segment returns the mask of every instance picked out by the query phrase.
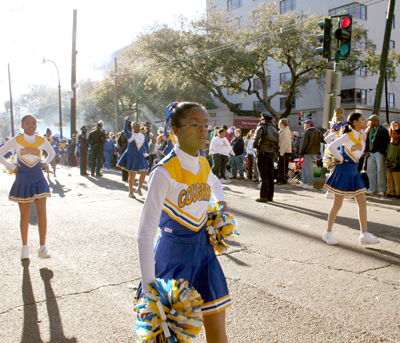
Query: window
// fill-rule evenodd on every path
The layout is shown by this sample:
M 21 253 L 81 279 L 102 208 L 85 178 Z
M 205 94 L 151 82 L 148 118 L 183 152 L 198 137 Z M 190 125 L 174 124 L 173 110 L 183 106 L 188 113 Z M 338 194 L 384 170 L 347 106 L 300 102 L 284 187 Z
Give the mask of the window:
M 283 14 L 289 11 L 297 9 L 296 8 L 296 0 L 283 0 L 285 1 L 280 1 L 280 14 Z
M 262 83 L 260 79 L 259 78 L 255 78 L 254 80 L 253 78 L 253 88 L 254 90 L 258 90 L 262 89 Z
M 271 88 L 271 76 L 269 76 L 271 75 L 267 76 L 266 80 L 267 82 L 267 88 Z
M 389 50 L 393 50 L 395 47 L 395 41 L 394 40 L 390 40 L 389 46 Z
M 265 112 L 267 111 L 264 105 L 261 101 L 254 101 L 253 104 L 253 110 L 259 112 Z
M 283 111 L 286 109 L 285 103 L 287 98 L 285 97 L 281 98 L 280 99 L 280 110 Z M 295 100 L 294 98 L 292 105 L 293 105 L 292 108 L 295 108 Z
M 242 110 L 242 105 L 244 104 L 240 103 L 236 103 L 238 104 L 234 104 L 235 108 L 239 110 Z
M 272 58 L 269 56 L 267 58 L 267 63 L 265 64 L 270 65 L 271 65 Z
M 280 85 L 284 84 L 282 83 L 290 84 L 291 80 L 292 77 L 290 72 L 285 72 L 287 73 L 281 73 L 280 76 Z
M 395 108 L 395 94 L 391 93 L 388 93 L 388 107 L 391 108 Z
M 227 0 L 227 11 L 230 11 L 237 8 L 242 6 L 242 0 Z
M 366 105 L 367 103 L 367 90 L 355 89 L 350 89 L 346 90 L 342 90 L 341 95 L 341 103 L 344 104 L 357 104 Z
M 351 14 L 358 19 L 367 20 L 367 9 L 365 5 L 360 4 L 356 2 L 343 6 L 329 10 L 329 15 L 332 16 L 342 14 Z
M 392 23 L 392 29 L 395 29 L 395 14 L 393 14 Z M 385 12 L 385 19 L 387 19 L 387 12 Z

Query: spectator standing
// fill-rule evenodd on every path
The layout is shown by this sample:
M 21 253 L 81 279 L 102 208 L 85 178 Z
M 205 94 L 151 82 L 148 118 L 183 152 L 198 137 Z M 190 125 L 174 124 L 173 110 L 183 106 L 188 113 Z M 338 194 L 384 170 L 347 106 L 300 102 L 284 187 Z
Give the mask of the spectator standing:
M 368 195 L 373 195 L 377 190 L 379 196 L 384 196 L 386 189 L 386 173 L 384 163 L 384 156 L 390 140 L 389 132 L 384 126 L 379 123 L 379 115 L 374 114 L 367 119 L 371 125 L 367 137 L 366 148 L 367 168 L 367 172 L 369 183 L 369 188 L 367 192 Z
M 225 139 L 226 137 L 228 141 L 231 142 L 231 136 L 229 132 L 228 133 L 228 129 L 227 125 L 223 125 L 223 127 L 222 127 L 225 131 Z
M 301 175 L 302 182 L 298 186 L 303 188 L 312 190 L 314 182 L 313 169 L 313 161 L 320 152 L 321 148 L 321 143 L 323 143 L 323 137 L 321 132 L 315 128 L 313 121 L 309 119 L 304 122 L 304 127 L 305 131 L 302 138 L 299 152 L 300 158 L 304 158 Z
M 231 144 L 234 154 L 235 155 L 231 157 L 231 161 L 232 175 L 231 179 L 235 179 L 242 180 L 244 179 L 244 160 L 245 156 L 244 141 L 242 136 L 241 138 L 241 129 L 237 127 L 234 131 L 235 138 L 231 139 Z M 239 171 L 239 176 L 237 176 L 237 175 Z
M 149 161 L 148 159 L 149 167 L 149 172 L 150 172 L 153 166 L 153 162 L 158 158 L 158 154 L 159 146 L 157 143 L 157 139 L 154 137 L 152 137 L 151 142 L 149 146 Z
M 288 125 L 288 121 L 286 118 L 282 118 L 279 122 L 279 129 L 280 127 L 279 136 L 279 150 L 278 173 L 278 185 L 286 184 L 288 179 L 288 167 L 292 152 L 292 146 L 291 133 L 290 129 Z
M 212 131 L 210 137 L 210 141 L 212 141 L 214 137 L 217 137 L 218 136 L 218 132 L 220 128 L 219 126 L 215 126 L 214 131 Z
M 103 121 L 99 121 L 96 126 L 96 130 L 94 130 L 89 134 L 88 141 L 91 146 L 92 161 L 91 162 L 91 176 L 95 176 L 95 170 L 96 172 L 96 176 L 99 177 L 103 176 L 100 171 L 102 166 L 104 145 L 106 140 L 105 133 L 102 129 L 103 125 Z
M 106 133 L 105 139 L 106 137 L 103 154 L 106 161 L 103 166 L 105 169 L 110 170 L 111 170 L 112 164 L 112 155 L 117 152 L 114 142 L 111 137 L 110 134 L 111 133 Z
M 392 121 L 390 125 L 389 132 L 391 138 L 392 138 L 392 134 L 393 130 L 397 130 L 400 129 L 400 126 L 398 122 L 394 121 Z
M 261 182 L 260 197 L 256 199 L 256 201 L 265 203 L 269 201 L 273 201 L 274 191 L 274 161 L 275 157 L 279 151 L 279 134 L 273 125 L 272 120 L 274 119 L 273 116 L 267 113 L 261 113 L 261 120 L 256 131 L 253 145 L 257 153 L 257 163 L 260 176 L 262 181 Z
M 123 131 L 119 133 L 119 138 L 118 136 L 117 143 L 118 153 L 120 154 L 119 159 L 127 149 L 128 145 L 128 141 Z M 124 181 L 128 181 L 129 177 L 129 174 L 127 170 L 123 169 L 122 170 L 122 180 Z M 127 126 L 128 124 L 128 131 L 131 131 L 131 121 L 128 121 Z
M 89 146 L 87 136 L 87 130 L 88 132 L 86 125 L 85 125 L 81 127 L 81 133 L 78 137 L 78 141 L 80 146 L 80 175 L 83 176 L 88 176 L 87 170 L 88 150 Z
M 292 134 L 292 158 L 294 159 L 299 158 L 299 151 L 301 140 L 297 131 L 293 131 Z
M 226 166 L 229 160 L 229 156 L 230 154 L 234 156 L 234 151 L 233 153 L 232 147 L 229 142 L 225 136 L 225 129 L 220 129 L 217 134 L 211 142 L 210 147 L 210 155 L 212 155 L 213 166 L 212 167 L 212 171 L 216 177 L 220 180 L 221 183 L 230 183 L 226 178 L 225 173 Z
M 387 149 L 385 163 L 387 168 L 388 190 L 388 197 L 395 197 L 400 199 L 400 146 L 399 142 L 400 134 L 400 129 L 392 130 L 392 136 L 391 141 L 388 146 Z
M 247 143 L 247 147 L 246 144 L 246 140 L 245 143 L 247 159 L 247 166 L 248 170 L 247 175 L 247 180 L 251 181 L 253 180 L 253 176 L 256 177 L 257 175 L 255 160 L 255 153 L 253 143 L 254 143 L 255 129 L 251 129 L 253 130 L 250 130 L 246 138 L 248 137 Z
M 76 140 L 74 136 L 73 138 L 68 141 L 67 154 L 68 162 L 68 166 L 72 167 L 76 166 L 75 150 L 76 148 Z

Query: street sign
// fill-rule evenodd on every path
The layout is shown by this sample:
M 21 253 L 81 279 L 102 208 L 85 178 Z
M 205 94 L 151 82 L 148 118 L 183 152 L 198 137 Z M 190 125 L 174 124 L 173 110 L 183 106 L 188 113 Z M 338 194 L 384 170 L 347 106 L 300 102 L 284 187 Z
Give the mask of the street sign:
M 60 127 L 60 122 L 55 122 L 54 125 L 54 127 Z M 62 127 L 67 127 L 67 123 L 66 122 L 62 122 Z

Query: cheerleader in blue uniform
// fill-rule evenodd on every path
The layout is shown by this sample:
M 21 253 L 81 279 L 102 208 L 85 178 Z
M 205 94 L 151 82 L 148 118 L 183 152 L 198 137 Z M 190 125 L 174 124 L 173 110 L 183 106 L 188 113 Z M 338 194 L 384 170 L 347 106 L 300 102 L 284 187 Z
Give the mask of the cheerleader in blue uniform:
M 170 279 L 184 279 L 198 291 L 204 301 L 202 305 L 203 320 L 208 342 L 227 343 L 225 328 L 225 310 L 231 303 L 226 281 L 224 275 L 205 230 L 208 216 L 207 208 L 212 195 L 221 206 L 227 207 L 221 183 L 212 172 L 206 159 L 199 156 L 199 152 L 205 147 L 208 129 L 207 111 L 198 103 L 184 102 L 169 105 L 171 112 L 171 123 L 173 134 L 178 138 L 178 143 L 174 150 L 155 166 L 149 177 L 149 187 L 139 223 L 137 234 L 142 283 L 138 290 L 138 296 L 141 297 L 142 290 L 155 278 Z M 154 238 L 158 226 L 161 230 L 154 250 Z
M 59 145 L 59 149 L 60 161 L 61 159 L 60 163 L 62 167 L 66 164 L 66 163 L 67 145 L 65 140 L 61 140 L 61 143 Z
M 337 162 L 333 172 L 323 187 L 334 194 L 334 202 L 328 217 L 328 225 L 322 239 L 329 244 L 335 245 L 339 242 L 333 237 L 332 228 L 345 196 L 354 196 L 356 200 L 358 207 L 360 227 L 361 231 L 359 241 L 360 245 L 367 245 L 379 243 L 379 241 L 371 236 L 367 230 L 367 205 L 365 193 L 367 192 L 363 181 L 357 169 L 359 159 L 364 152 L 366 137 L 364 130 L 366 126 L 366 121 L 361 113 L 353 112 L 348 116 L 346 128 L 343 135 L 328 146 L 330 153 L 336 158 Z
M 46 168 L 50 162 L 54 159 L 55 153 L 49 142 L 44 137 L 36 136 L 35 133 L 37 125 L 37 120 L 33 115 L 29 114 L 22 118 L 21 127 L 24 131 L 24 134 L 9 140 L 5 145 L 0 148 L 0 162 L 13 171 L 16 175 L 16 179 L 10 191 L 9 200 L 18 202 L 21 214 L 20 228 L 23 245 L 21 253 L 21 259 L 29 259 L 28 236 L 28 231 L 30 216 L 30 203 L 34 201 L 36 206 L 37 212 L 40 241 L 40 247 L 37 255 L 42 258 L 49 258 L 50 256 L 45 245 L 47 229 L 46 198 L 51 196 L 48 184 L 44 177 L 42 169 Z M 3 156 L 10 150 L 16 150 L 17 164 L 13 164 L 6 161 Z M 47 155 L 46 161 L 42 163 L 41 160 L 42 150 L 46 151 Z
M 123 119 L 125 120 L 124 133 L 128 142 L 128 147 L 116 165 L 128 171 L 129 175 L 129 197 L 134 198 L 133 187 L 137 171 L 140 174 L 137 192 L 141 197 L 143 195 L 141 189 L 144 182 L 148 166 L 146 158 L 149 154 L 149 148 L 144 134 L 140 132 L 140 124 L 137 122 L 132 122 L 131 125 L 132 131 L 129 130 L 129 115 Z

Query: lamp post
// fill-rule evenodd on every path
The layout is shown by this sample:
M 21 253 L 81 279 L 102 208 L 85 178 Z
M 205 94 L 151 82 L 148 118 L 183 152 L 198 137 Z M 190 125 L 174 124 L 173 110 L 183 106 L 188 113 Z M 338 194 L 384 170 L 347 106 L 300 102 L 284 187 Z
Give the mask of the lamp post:
M 44 63 L 49 62 L 53 63 L 56 68 L 58 76 L 58 80 L 59 98 L 59 117 L 60 135 L 60 143 L 63 138 L 62 127 L 62 111 L 61 96 L 61 92 L 60 77 L 58 68 L 56 64 L 51 60 L 47 60 L 44 58 L 43 57 L 43 62 L 41 63 L 46 64 Z
M 140 80 L 137 85 L 136 92 L 136 122 L 138 122 L 138 116 L 139 112 L 137 111 L 139 111 L 138 104 L 138 88 L 141 82 Z

